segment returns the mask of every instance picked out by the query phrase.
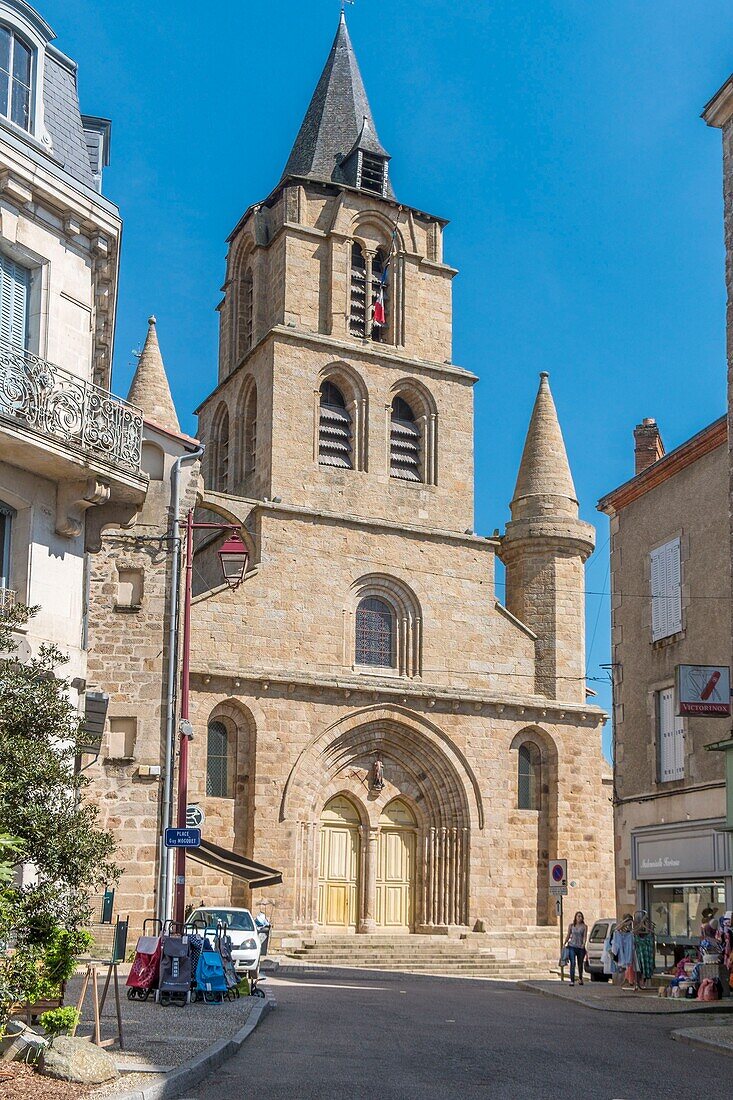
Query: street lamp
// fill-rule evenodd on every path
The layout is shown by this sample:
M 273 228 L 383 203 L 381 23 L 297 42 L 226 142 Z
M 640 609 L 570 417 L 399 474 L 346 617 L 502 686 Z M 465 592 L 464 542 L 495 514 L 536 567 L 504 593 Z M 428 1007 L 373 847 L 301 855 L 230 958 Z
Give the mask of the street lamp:
M 230 536 L 218 552 L 224 581 L 233 590 L 239 587 L 245 574 L 250 554 L 241 537 L 239 525 L 227 524 L 195 523 L 191 509 L 186 518 L 186 555 L 181 674 L 181 688 L 177 823 L 178 828 L 186 828 L 188 796 L 188 763 L 189 745 L 193 732 L 189 719 L 191 613 L 193 565 L 193 539 L 195 530 L 209 530 L 223 532 L 230 532 Z M 175 873 L 174 920 L 183 924 L 185 917 L 185 881 L 186 849 L 181 847 L 175 849 Z
M 218 552 L 224 579 L 230 588 L 234 591 L 241 584 L 247 567 L 249 552 L 242 539 L 239 531 L 235 530 L 230 537 L 222 546 Z

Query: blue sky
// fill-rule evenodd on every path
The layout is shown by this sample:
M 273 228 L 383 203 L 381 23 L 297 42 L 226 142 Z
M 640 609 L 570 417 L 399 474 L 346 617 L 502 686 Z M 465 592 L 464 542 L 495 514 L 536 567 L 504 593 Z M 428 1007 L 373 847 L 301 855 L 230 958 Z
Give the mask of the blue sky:
M 504 527 L 539 371 L 549 369 L 584 516 L 598 526 L 598 549 L 588 566 L 588 673 L 597 678 L 608 654 L 608 567 L 607 521 L 594 510 L 598 497 L 631 475 L 633 426 L 644 416 L 657 417 L 668 449 L 723 413 L 725 400 L 724 287 L 720 136 L 698 118 L 704 104 L 733 70 L 733 8 L 728 0 L 617 0 L 609 5 L 578 0 L 474 2 L 359 0 L 346 14 L 382 141 L 392 154 L 392 182 L 401 201 L 449 218 L 445 255 L 461 272 L 454 285 L 454 360 L 481 376 L 476 392 L 477 529 L 485 534 Z M 72 0 L 45 0 L 40 8 L 58 34 L 58 46 L 79 62 L 82 110 L 113 119 L 112 164 L 105 177 L 105 193 L 119 204 L 125 221 L 114 388 L 125 395 L 150 312 L 157 314 L 161 343 L 183 427 L 195 432 L 192 411 L 216 380 L 217 303 L 224 272 L 225 238 L 245 208 L 271 191 L 281 172 L 336 29 L 339 4 L 215 0 L 204 9 L 190 0 Z M 611 702 L 604 686 L 596 683 L 604 706 Z

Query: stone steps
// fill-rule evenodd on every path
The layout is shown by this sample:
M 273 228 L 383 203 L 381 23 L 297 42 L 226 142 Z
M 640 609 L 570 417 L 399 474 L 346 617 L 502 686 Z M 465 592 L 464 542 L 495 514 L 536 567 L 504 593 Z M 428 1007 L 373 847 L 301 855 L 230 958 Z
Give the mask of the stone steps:
M 339 936 L 307 939 L 287 950 L 284 965 L 325 968 L 329 967 L 443 975 L 469 976 L 513 980 L 548 977 L 549 972 L 544 968 L 542 959 L 520 960 L 513 958 L 500 957 L 500 946 L 494 942 L 494 950 L 488 945 L 484 947 L 476 942 L 436 936 L 384 936 Z

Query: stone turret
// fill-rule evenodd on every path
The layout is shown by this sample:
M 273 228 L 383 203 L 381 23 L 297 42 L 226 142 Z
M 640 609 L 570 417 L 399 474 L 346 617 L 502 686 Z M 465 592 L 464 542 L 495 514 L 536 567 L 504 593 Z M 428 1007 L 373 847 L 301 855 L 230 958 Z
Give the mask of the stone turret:
M 145 417 L 159 426 L 176 433 L 180 433 L 180 427 L 170 389 L 158 341 L 155 316 L 151 316 L 148 321 L 148 332 L 129 391 L 127 400 L 141 409 Z
M 585 631 L 584 564 L 595 546 L 594 528 L 578 518 L 578 502 L 547 373 L 542 371 L 511 506 L 512 517 L 502 541 L 500 555 L 506 567 L 506 608 L 537 635 L 536 652 L 535 692 L 551 698 L 585 702 Z

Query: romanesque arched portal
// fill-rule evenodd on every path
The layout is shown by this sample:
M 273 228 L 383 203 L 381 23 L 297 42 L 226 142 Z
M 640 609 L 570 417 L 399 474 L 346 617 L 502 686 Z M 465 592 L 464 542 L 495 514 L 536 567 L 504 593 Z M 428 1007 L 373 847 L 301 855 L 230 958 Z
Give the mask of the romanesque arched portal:
M 357 897 L 358 914 L 353 923 L 358 931 L 428 931 L 467 923 L 471 830 L 483 827 L 481 800 L 476 781 L 466 761 L 437 727 L 405 708 L 376 706 L 356 712 L 319 734 L 302 752 L 288 778 L 281 808 L 281 820 L 294 823 L 296 892 L 293 919 L 295 927 L 312 928 L 322 926 L 324 878 L 322 846 L 324 834 L 321 825 L 325 807 L 339 795 L 348 798 L 358 814 L 360 846 Z M 382 786 L 374 782 L 374 760 L 380 759 L 384 772 Z

